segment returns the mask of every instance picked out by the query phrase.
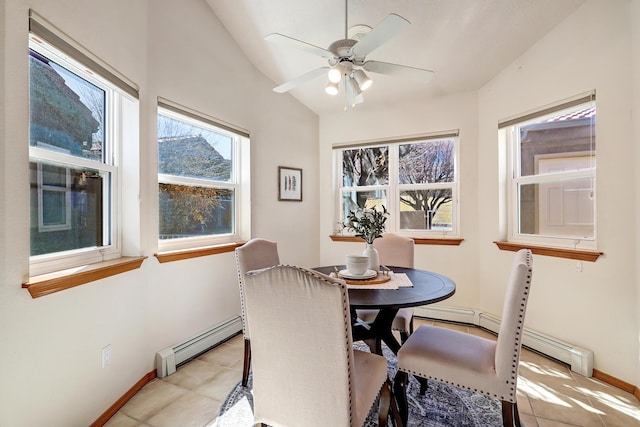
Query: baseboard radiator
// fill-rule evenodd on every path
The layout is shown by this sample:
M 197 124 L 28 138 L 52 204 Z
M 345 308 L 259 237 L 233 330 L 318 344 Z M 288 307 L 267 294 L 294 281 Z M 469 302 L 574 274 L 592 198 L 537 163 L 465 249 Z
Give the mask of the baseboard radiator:
M 525 327 L 523 334 L 523 345 L 545 355 L 569 365 L 572 371 L 587 377 L 591 377 L 593 373 L 593 365 L 594 355 L 591 350 L 585 349 L 529 329 Z M 414 315 L 439 320 L 472 324 L 486 329 L 497 334 L 500 327 L 500 318 L 490 314 L 467 308 L 440 306 L 422 306 L 414 309 Z
M 212 327 L 179 344 L 164 349 L 156 353 L 155 359 L 156 365 L 157 377 L 165 377 L 175 372 L 177 367 L 184 363 L 216 346 L 220 343 L 235 335 L 242 330 L 242 325 L 240 316 L 236 316 L 230 319 Z

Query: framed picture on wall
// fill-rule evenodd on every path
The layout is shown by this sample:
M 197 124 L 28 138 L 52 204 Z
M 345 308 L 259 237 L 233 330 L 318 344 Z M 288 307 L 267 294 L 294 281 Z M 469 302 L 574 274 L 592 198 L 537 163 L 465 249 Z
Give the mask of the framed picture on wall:
M 302 201 L 302 169 L 280 166 L 278 168 L 279 185 L 278 200 L 281 201 Z

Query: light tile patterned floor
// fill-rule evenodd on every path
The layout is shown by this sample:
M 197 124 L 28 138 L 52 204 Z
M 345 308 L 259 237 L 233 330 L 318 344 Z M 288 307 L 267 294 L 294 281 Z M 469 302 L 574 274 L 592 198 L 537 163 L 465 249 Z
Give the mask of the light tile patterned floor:
M 566 366 L 527 350 L 523 350 L 519 367 L 518 402 L 522 424 L 527 427 L 563 427 L 570 426 L 627 427 L 640 426 L 640 403 L 633 395 L 592 378 L 586 378 L 572 372 Z M 228 393 L 240 379 L 242 370 L 243 341 L 241 334 L 183 366 L 174 374 L 164 378 L 153 380 L 140 391 L 107 423 L 106 427 L 205 427 L 214 421 L 220 406 Z M 493 335 L 478 328 L 436 322 L 435 325 L 493 338 Z M 431 321 L 415 318 L 416 327 L 422 324 L 435 324 Z

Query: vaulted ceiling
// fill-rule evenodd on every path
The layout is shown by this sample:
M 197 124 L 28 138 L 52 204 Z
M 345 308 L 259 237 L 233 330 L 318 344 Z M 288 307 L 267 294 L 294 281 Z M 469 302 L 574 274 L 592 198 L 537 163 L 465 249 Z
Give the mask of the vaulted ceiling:
M 385 104 L 391 105 L 413 97 L 438 96 L 475 90 L 481 87 L 579 7 L 585 0 L 349 0 L 347 4 L 342 0 L 205 0 L 253 64 L 274 82 L 274 88 L 311 70 L 328 65 L 325 58 L 263 39 L 269 33 L 279 33 L 325 49 L 334 41 L 345 38 L 345 4 L 347 8 L 346 26 L 363 25 L 375 27 L 392 12 L 410 21 L 411 25 L 368 55 L 366 59 L 400 64 L 435 71 L 434 77 L 427 83 L 408 78 L 369 73 L 374 82 L 371 88 L 364 92 L 364 102 L 355 108 Z M 321 75 L 288 92 L 315 113 L 340 110 L 346 105 L 343 92 L 336 96 L 327 95 L 324 90 L 327 80 L 326 76 Z

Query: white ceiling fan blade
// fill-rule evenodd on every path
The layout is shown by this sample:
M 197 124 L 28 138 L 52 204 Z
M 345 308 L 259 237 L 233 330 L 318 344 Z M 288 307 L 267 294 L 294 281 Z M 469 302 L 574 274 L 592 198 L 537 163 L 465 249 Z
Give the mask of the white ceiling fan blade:
M 331 58 L 335 55 L 328 50 L 305 42 L 299 40 L 288 36 L 283 35 L 279 33 L 271 33 L 264 37 L 266 41 L 267 40 L 275 42 L 285 46 L 297 49 L 319 56 L 326 58 Z
M 370 31 L 359 41 L 352 47 L 352 51 L 359 57 L 365 56 L 383 44 L 391 39 L 407 27 L 410 23 L 408 20 L 396 14 L 390 14 L 379 24 Z
M 328 72 L 329 67 L 320 67 L 304 74 L 277 87 L 273 88 L 273 91 L 279 93 L 284 93 L 302 84 L 319 76 Z
M 409 78 L 422 80 L 425 83 L 431 80 L 435 73 L 433 71 L 414 67 L 371 60 L 373 61 L 366 61 L 362 66 L 363 69 L 370 72 L 395 76 L 400 76 Z

